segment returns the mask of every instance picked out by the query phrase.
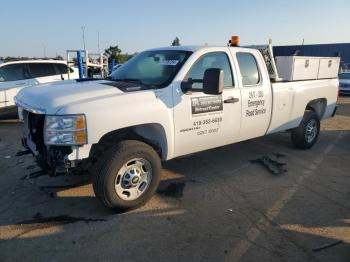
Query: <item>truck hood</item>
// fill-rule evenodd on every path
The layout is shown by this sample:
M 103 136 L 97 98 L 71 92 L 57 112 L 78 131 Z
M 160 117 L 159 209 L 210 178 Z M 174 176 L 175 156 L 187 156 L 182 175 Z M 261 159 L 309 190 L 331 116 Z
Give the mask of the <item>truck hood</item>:
M 107 80 L 79 81 L 73 80 L 69 80 L 67 81 L 63 81 L 40 85 L 26 87 L 19 92 L 16 97 L 16 103 L 23 106 L 28 109 L 32 109 L 39 112 L 49 114 L 54 114 L 63 107 L 69 105 L 89 100 L 97 100 L 103 98 L 121 95 L 125 93 L 112 84 L 115 82 Z

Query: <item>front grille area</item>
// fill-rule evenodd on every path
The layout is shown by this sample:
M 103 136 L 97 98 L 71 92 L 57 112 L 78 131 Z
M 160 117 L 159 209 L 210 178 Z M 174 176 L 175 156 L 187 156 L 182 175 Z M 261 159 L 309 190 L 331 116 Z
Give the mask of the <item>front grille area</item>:
M 44 123 L 45 115 L 30 113 L 32 112 L 27 112 L 27 121 L 26 125 L 28 129 L 32 142 L 34 142 L 39 153 L 39 154 L 43 154 L 44 146 L 44 133 L 43 135 L 44 127 Z

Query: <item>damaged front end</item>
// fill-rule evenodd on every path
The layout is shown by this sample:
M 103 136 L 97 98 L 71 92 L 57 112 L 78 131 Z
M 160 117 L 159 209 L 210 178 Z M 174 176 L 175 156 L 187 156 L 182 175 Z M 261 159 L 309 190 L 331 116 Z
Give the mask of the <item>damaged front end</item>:
M 25 109 L 20 110 L 20 117 L 23 121 L 24 125 L 23 130 L 22 145 L 27 149 L 26 151 L 32 153 L 40 167 L 51 176 L 54 176 L 62 174 L 67 174 L 79 170 L 84 160 L 79 159 L 79 148 L 86 137 L 80 135 L 74 128 L 69 128 L 69 123 L 65 122 L 62 126 L 60 123 L 48 122 L 48 115 L 32 112 Z M 80 144 L 69 144 L 69 138 L 77 135 L 80 140 Z M 55 116 L 50 119 L 55 121 Z M 83 123 L 79 123 L 80 127 Z M 77 131 L 81 131 L 82 128 Z

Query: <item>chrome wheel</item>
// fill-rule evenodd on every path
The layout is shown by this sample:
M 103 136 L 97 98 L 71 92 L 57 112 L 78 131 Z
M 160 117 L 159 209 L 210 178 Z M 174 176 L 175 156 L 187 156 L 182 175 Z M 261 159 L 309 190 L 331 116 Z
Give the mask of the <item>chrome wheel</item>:
M 305 130 L 305 137 L 308 143 L 310 143 L 316 138 L 318 130 L 317 123 L 315 119 L 311 119 L 307 124 Z
M 130 201 L 138 198 L 147 191 L 152 179 L 152 168 L 150 163 L 148 160 L 141 158 L 136 158 L 129 161 L 121 167 L 117 174 L 115 181 L 115 190 L 117 194 L 121 199 Z

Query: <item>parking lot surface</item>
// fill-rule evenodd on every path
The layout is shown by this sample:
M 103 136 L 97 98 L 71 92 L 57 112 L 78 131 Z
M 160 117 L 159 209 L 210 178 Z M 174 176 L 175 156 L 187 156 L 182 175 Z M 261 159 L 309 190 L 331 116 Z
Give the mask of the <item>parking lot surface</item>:
M 162 182 L 157 194 L 144 206 L 133 211 L 118 214 L 104 208 L 94 196 L 89 177 L 84 174 L 72 177 L 66 176 L 51 178 L 40 173 L 31 155 L 16 157 L 15 153 L 22 149 L 20 144 L 21 124 L 15 121 L 0 122 L 0 261 L 221 261 L 350 261 L 350 97 L 341 97 L 338 102 L 342 105 L 335 117 L 323 122 L 318 143 L 310 150 L 302 151 L 292 148 L 289 133 L 280 133 L 172 160 L 163 164 Z M 275 175 L 255 159 L 273 159 L 286 171 Z

